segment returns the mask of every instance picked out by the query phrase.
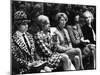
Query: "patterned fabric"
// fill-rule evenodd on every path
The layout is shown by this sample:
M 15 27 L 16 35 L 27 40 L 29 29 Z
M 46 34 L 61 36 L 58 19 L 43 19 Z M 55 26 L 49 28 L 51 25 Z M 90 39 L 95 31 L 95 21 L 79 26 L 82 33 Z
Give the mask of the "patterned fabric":
M 18 11 L 14 14 L 14 18 L 17 19 L 26 19 L 27 17 L 27 16 L 24 11 Z
M 17 11 L 16 13 L 15 11 L 14 18 L 15 22 L 18 23 L 27 23 L 31 21 L 29 20 L 28 19 L 26 13 L 23 11 Z
M 31 35 L 27 32 L 26 33 L 26 34 L 29 40 L 31 47 L 30 46 L 31 51 L 30 53 L 27 47 L 19 37 L 16 33 L 12 36 L 11 44 L 12 56 L 19 65 L 20 63 L 19 69 L 20 73 L 27 71 L 28 71 L 28 64 L 29 62 L 33 62 L 34 60 L 34 50 L 35 48 L 33 39 Z M 16 65 L 14 63 L 11 64 Z M 12 60 L 13 60 L 13 59 L 12 58 Z
M 59 64 L 59 63 L 62 58 L 62 56 L 58 53 L 55 52 L 55 48 L 56 49 L 54 46 L 54 42 L 53 44 L 52 38 L 49 32 L 46 34 L 43 33 L 43 31 L 41 31 L 37 33 L 35 37 L 36 43 L 37 48 L 36 46 L 37 51 L 36 51 L 40 57 L 40 59 L 44 60 L 42 61 L 47 61 L 50 67 L 54 68 L 55 70 Z

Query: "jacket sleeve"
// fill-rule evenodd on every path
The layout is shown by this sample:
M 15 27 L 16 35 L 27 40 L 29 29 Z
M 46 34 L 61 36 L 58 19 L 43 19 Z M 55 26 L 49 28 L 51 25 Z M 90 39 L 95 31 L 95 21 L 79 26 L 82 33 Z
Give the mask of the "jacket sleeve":
M 54 44 L 56 49 L 54 49 L 58 52 L 62 52 L 61 53 L 65 52 L 66 48 L 64 46 L 60 45 L 60 40 L 58 35 L 57 32 L 54 32 L 52 36 L 52 41 Z
M 52 52 L 50 50 L 46 45 L 41 36 L 37 34 L 35 36 L 36 45 L 37 44 L 41 51 L 44 55 L 50 56 Z
M 78 30 L 81 37 L 84 37 L 82 31 L 82 30 L 79 24 L 78 25 Z
M 12 39 L 11 45 L 12 55 L 12 59 L 13 57 L 15 61 L 19 64 L 26 66 L 28 65 L 28 61 L 24 59 L 21 52 L 19 48 Z
M 70 27 L 72 26 L 67 26 L 67 28 L 70 38 L 72 42 L 72 43 L 76 45 L 80 43 L 80 40 L 76 39 L 75 38 L 73 31 L 74 30 Z

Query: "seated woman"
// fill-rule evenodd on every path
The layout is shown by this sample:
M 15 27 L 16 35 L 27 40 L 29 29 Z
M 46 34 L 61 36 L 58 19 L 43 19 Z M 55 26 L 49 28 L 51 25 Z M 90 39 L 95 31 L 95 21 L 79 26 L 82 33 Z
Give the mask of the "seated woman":
M 93 13 L 88 10 L 86 10 L 83 14 L 83 15 L 85 19 L 85 24 L 86 25 L 82 26 L 82 30 L 84 38 L 85 39 L 87 39 L 88 40 L 90 45 L 90 50 L 92 51 L 90 51 L 92 54 L 92 61 L 89 62 L 92 62 L 92 68 L 90 69 L 95 69 L 96 67 L 96 45 L 95 47 L 96 43 L 96 25 L 94 17 L 94 15 L 92 14 Z
M 37 33 L 34 38 L 35 38 L 36 46 L 36 48 L 37 58 L 43 60 L 43 61 L 47 61 L 48 62 L 47 66 L 49 66 L 52 70 L 53 71 L 57 69 L 60 65 L 63 66 L 63 70 L 65 71 L 66 70 L 70 70 L 71 66 L 70 67 L 71 63 L 71 62 L 69 58 L 66 54 L 60 54 L 54 51 L 56 50 L 56 49 L 52 41 L 51 35 L 50 32 L 50 22 L 48 17 L 44 15 L 41 15 L 37 17 L 37 20 L 39 24 L 38 25 L 40 29 Z
M 55 30 L 53 32 L 51 31 L 53 36 L 54 36 L 55 41 L 57 49 L 57 52 L 60 53 L 66 53 L 69 57 L 71 60 L 75 62 L 75 66 L 77 70 L 81 69 L 85 69 L 83 67 L 82 61 L 82 57 L 81 50 L 78 48 L 74 48 L 72 47 L 68 32 L 67 31 L 64 27 L 65 27 L 66 23 L 68 20 L 68 18 L 66 14 L 64 13 L 58 13 L 56 16 L 57 26 Z
M 81 31 L 80 23 L 79 23 L 79 17 L 81 17 L 78 15 L 75 16 L 75 20 L 73 25 L 69 25 L 67 26 L 67 29 L 69 33 L 70 37 L 73 47 L 78 47 L 81 48 L 82 51 L 82 55 L 83 55 L 84 61 L 83 62 L 84 62 L 84 67 L 85 69 L 89 69 L 90 68 L 89 65 L 90 65 L 90 63 L 93 63 L 93 61 L 90 61 L 88 62 L 88 60 L 85 59 L 89 59 L 90 60 L 92 59 L 92 60 L 94 60 L 95 58 L 93 58 L 91 57 L 91 59 L 89 57 L 90 57 L 90 55 L 93 55 L 93 57 L 94 57 L 95 55 L 93 55 L 94 54 L 94 52 L 92 53 L 92 50 L 95 51 L 95 46 L 93 46 L 93 44 L 89 44 L 89 40 L 88 39 L 84 40 L 84 37 L 82 31 Z M 91 68 L 93 68 L 91 64 Z M 88 65 L 87 62 L 88 62 Z M 86 64 L 87 64 L 87 67 Z M 85 30 L 87 32 L 87 31 Z M 89 62 L 91 62 L 89 63 Z
M 34 41 L 32 37 L 32 35 L 27 32 L 28 28 L 28 23 L 31 21 L 27 19 L 27 16 L 25 12 L 23 11 L 17 11 L 16 13 L 15 11 L 14 18 L 14 22 L 17 28 L 15 32 L 12 36 L 11 40 L 11 44 L 12 58 L 12 74 L 16 75 L 15 74 L 30 73 L 38 72 L 43 71 L 41 72 L 45 71 L 43 72 L 49 72 L 50 70 L 51 69 L 47 66 L 44 66 L 45 62 L 44 62 L 40 60 L 35 60 L 34 51 L 35 50 Z M 43 64 L 43 68 L 42 66 Z
M 94 16 L 89 10 L 86 10 L 83 14 L 85 20 L 85 24 L 82 26 L 82 30 L 84 37 L 84 39 L 88 39 L 90 43 L 95 45 L 96 43 L 96 25 L 95 21 Z

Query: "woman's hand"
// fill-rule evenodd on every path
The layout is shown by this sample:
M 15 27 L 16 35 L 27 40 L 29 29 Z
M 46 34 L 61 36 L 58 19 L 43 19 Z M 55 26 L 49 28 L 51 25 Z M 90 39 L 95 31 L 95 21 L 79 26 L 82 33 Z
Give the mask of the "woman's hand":
M 37 65 L 37 61 L 35 61 L 31 63 L 29 61 L 28 66 L 29 67 L 31 67 Z
M 81 42 L 85 43 L 89 43 L 91 42 L 87 39 L 88 40 L 84 40 L 84 38 L 81 38 Z
M 84 42 L 90 43 L 90 41 L 88 40 L 84 40 Z

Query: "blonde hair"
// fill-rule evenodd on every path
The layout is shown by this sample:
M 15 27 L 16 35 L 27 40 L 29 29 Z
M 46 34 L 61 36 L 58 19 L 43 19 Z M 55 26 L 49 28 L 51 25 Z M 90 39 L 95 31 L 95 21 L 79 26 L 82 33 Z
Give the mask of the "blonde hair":
M 48 17 L 44 15 L 41 15 L 37 17 L 37 19 L 39 23 L 43 23 L 50 20 L 49 19 Z
M 45 24 L 49 22 L 49 18 L 48 17 L 44 15 L 41 15 L 37 17 L 37 19 L 38 25 L 40 29 L 45 25 L 47 25 Z
M 83 15 L 85 17 L 91 17 L 92 21 L 94 19 L 93 14 L 89 11 L 88 10 L 84 12 Z

